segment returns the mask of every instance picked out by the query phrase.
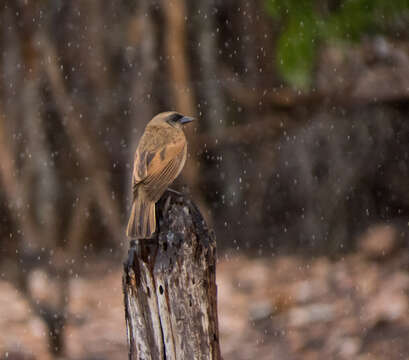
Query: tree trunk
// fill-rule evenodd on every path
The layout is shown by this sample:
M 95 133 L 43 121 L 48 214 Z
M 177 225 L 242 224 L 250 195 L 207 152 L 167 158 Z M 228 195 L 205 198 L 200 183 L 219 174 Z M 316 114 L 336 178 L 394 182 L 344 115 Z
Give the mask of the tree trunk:
M 129 359 L 164 359 L 168 360 L 193 359 L 202 359 L 217 360 L 221 359 L 219 344 L 217 305 L 217 289 L 215 281 L 216 251 L 215 240 L 195 205 L 183 196 L 167 192 L 157 204 L 157 217 L 158 231 L 153 239 L 145 239 L 138 242 L 132 240 L 127 261 L 124 266 L 123 284 L 126 322 L 129 350 Z

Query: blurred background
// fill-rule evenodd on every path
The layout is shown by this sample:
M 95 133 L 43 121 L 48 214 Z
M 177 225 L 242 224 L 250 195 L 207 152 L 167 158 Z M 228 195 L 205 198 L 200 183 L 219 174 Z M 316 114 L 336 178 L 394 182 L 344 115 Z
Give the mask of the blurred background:
M 409 359 L 409 233 L 409 0 L 106 0 L 9 0 L 0 3 L 0 359 L 126 359 L 127 351 L 121 286 L 122 265 L 128 246 L 124 231 L 131 202 L 130 187 L 133 153 L 146 123 L 156 113 L 172 109 L 199 118 L 188 130 L 189 161 L 175 187 L 193 198 L 216 233 L 219 257 L 217 274 L 221 346 L 224 359 Z

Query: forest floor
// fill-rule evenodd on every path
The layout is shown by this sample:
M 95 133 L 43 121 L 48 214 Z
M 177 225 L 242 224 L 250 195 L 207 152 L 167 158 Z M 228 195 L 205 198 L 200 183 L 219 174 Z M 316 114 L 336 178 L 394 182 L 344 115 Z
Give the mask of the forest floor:
M 337 260 L 330 260 L 324 257 L 310 259 L 294 256 L 277 256 L 273 258 L 251 258 L 240 255 L 225 254 L 219 259 L 217 273 L 220 336 L 222 352 L 224 360 L 304 359 L 355 359 L 364 360 L 409 358 L 409 253 L 405 249 L 380 260 L 369 257 L 362 251 Z M 122 269 L 99 263 L 94 268 L 105 269 L 104 276 L 88 275 L 71 279 L 70 311 L 71 319 L 66 329 L 66 359 L 127 359 L 127 351 L 121 285 Z M 0 280 L 0 359 L 28 359 L 47 360 L 51 358 L 47 349 L 47 338 L 45 326 L 39 318 L 33 314 L 23 297 L 9 283 Z

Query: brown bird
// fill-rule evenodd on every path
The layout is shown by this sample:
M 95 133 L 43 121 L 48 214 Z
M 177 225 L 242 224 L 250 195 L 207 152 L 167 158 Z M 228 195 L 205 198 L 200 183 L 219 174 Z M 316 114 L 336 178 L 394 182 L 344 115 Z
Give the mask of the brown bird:
M 142 239 L 152 237 L 156 229 L 155 203 L 157 202 L 168 187 L 180 173 L 185 163 L 187 154 L 187 143 L 185 135 L 182 128 L 184 124 L 191 122 L 193 118 L 185 116 L 173 111 L 161 113 L 155 116 L 147 125 L 137 147 L 134 159 L 134 164 L 132 181 L 133 197 L 133 204 L 127 228 L 127 236 Z

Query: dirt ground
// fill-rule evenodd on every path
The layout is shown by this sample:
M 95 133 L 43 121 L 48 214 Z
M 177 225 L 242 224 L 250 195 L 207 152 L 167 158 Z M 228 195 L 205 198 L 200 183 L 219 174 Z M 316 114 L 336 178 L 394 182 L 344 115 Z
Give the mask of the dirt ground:
M 368 360 L 409 358 L 409 253 L 405 250 L 381 260 L 373 258 L 362 252 L 334 261 L 324 258 L 309 259 L 293 256 L 284 256 L 267 258 L 249 258 L 239 255 L 226 254 L 219 259 L 217 271 L 219 318 L 222 354 L 225 360 L 263 359 L 351 359 Z M 66 359 L 127 359 L 127 351 L 121 285 L 121 268 L 113 268 L 109 265 L 103 278 L 90 275 L 71 279 L 70 320 L 66 330 Z M 47 347 L 46 328 L 40 319 L 32 314 L 25 300 L 13 286 L 0 280 L 0 359 L 51 359 Z M 37 282 L 45 281 L 39 276 Z

